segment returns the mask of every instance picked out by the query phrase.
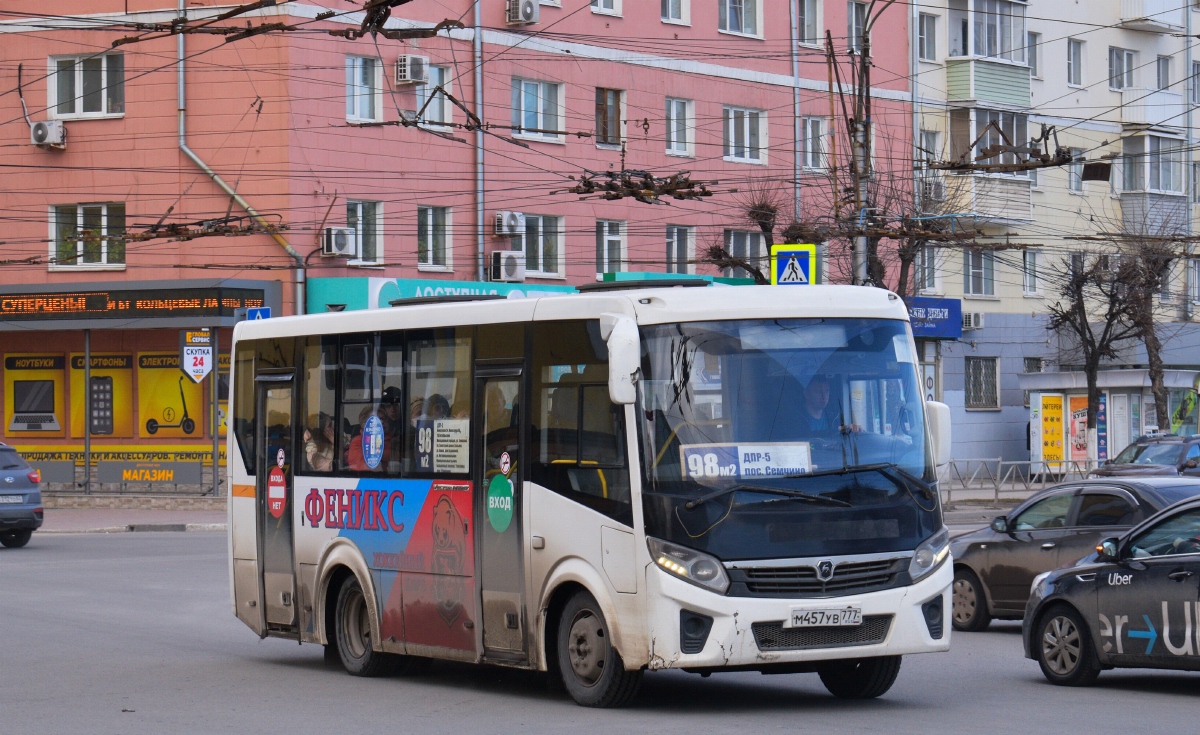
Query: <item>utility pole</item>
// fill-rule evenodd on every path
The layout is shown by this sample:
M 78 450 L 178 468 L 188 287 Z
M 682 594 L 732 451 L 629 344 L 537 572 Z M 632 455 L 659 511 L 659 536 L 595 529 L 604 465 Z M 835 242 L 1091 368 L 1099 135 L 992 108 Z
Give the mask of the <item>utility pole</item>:
M 865 229 L 868 219 L 874 211 L 869 185 L 871 160 L 870 154 L 872 129 L 871 120 L 870 53 L 870 18 L 864 23 L 856 61 L 857 71 L 854 117 L 849 121 L 853 148 L 852 169 L 858 225 Z M 863 234 L 855 237 L 852 256 L 853 285 L 870 285 L 868 254 L 869 250 L 869 238 Z

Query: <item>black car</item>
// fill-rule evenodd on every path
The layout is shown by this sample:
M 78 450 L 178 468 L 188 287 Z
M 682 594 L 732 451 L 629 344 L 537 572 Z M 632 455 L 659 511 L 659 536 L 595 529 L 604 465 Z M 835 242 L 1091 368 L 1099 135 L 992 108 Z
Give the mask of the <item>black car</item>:
M 1121 533 L 1164 508 L 1184 499 L 1200 496 L 1200 478 L 1150 477 L 1085 480 L 1054 486 L 1034 495 L 1006 516 L 997 517 L 989 527 L 958 536 L 950 542 L 955 571 L 953 587 L 952 626 L 959 631 L 976 631 L 985 629 L 992 619 L 1022 619 L 1034 577 L 1043 572 L 1072 565 L 1091 552 L 1101 539 Z
M 1118 455 L 1091 472 L 1090 477 L 1172 476 L 1179 475 L 1200 477 L 1200 435 L 1182 436 L 1171 434 L 1141 436 L 1121 451 Z
M 39 470 L 32 468 L 13 447 L 0 443 L 0 545 L 7 547 L 21 547 L 27 545 L 32 533 L 43 524 L 43 509 L 40 488 L 41 478 Z
M 1037 660 L 1046 678 L 1054 684 L 1080 686 L 1093 683 L 1102 669 L 1122 667 L 1200 670 L 1200 651 L 1195 628 L 1200 597 L 1200 499 L 1191 499 L 1168 508 L 1119 537 L 1103 541 L 1096 552 L 1081 565 L 1040 575 L 1032 591 L 1023 625 L 1024 655 Z

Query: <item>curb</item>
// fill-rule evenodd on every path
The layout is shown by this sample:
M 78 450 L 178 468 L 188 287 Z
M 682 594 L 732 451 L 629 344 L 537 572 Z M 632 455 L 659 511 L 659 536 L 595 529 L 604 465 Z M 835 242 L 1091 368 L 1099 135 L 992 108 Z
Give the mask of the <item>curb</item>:
M 200 523 L 177 524 L 167 523 L 154 524 L 149 523 L 88 529 L 61 529 L 39 530 L 38 533 L 57 534 L 81 534 L 143 532 L 227 532 L 227 524 L 223 523 L 204 524 Z

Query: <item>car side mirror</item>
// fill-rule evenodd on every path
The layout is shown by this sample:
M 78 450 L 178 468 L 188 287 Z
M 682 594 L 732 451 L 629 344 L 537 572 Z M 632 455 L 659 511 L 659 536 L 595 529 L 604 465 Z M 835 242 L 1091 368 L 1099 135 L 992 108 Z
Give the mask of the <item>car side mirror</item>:
M 1001 533 L 1007 533 L 1009 529 L 1008 524 L 1008 520 L 1006 516 L 1001 516 L 994 519 L 991 523 L 991 528 L 995 531 Z
M 636 380 L 641 364 L 640 336 L 635 320 L 629 315 L 606 313 L 601 315 L 601 335 L 606 341 L 609 354 L 609 394 L 612 404 L 625 405 L 634 403 L 637 397 Z
M 1100 544 L 1095 547 L 1098 554 L 1098 560 L 1104 562 L 1112 562 L 1118 560 L 1118 539 L 1114 538 L 1104 539 Z

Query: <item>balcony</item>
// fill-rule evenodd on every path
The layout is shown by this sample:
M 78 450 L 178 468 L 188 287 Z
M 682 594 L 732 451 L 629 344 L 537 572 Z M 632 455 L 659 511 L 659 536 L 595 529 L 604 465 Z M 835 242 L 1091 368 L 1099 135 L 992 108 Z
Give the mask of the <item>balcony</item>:
M 1033 221 L 1031 187 L 1028 177 L 982 174 L 952 175 L 946 178 L 944 196 L 946 201 L 941 206 L 942 211 L 974 217 L 982 223 L 1007 224 L 1026 224 Z
M 1179 31 L 1184 29 L 1184 14 L 1187 3 L 1182 3 L 1178 0 L 1121 0 L 1121 15 L 1120 26 L 1127 29 L 1159 33 Z
M 1122 100 L 1121 114 L 1123 124 L 1181 128 L 1186 126 L 1186 108 L 1182 94 L 1163 90 L 1154 90 L 1143 88 L 1128 88 L 1121 90 Z
M 949 101 L 958 104 L 997 104 L 1006 106 L 1027 107 L 1030 103 L 1030 76 L 1027 65 L 995 59 L 978 57 L 958 57 L 946 59 L 947 90 Z

